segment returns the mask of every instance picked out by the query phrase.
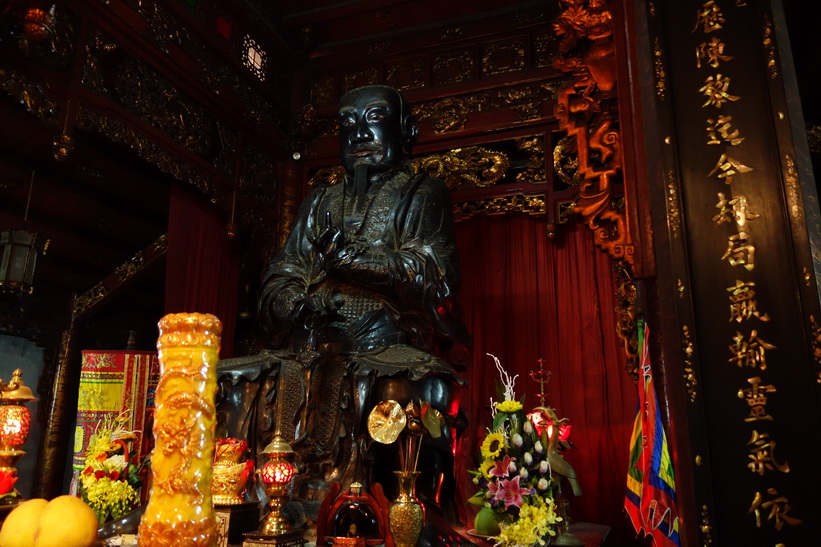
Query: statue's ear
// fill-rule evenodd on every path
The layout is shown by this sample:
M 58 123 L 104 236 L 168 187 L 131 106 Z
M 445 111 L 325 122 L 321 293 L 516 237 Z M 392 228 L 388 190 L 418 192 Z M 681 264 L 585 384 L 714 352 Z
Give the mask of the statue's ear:
M 407 115 L 403 121 L 403 133 L 405 144 L 406 152 L 410 153 L 418 138 L 419 131 L 415 120 L 412 115 Z

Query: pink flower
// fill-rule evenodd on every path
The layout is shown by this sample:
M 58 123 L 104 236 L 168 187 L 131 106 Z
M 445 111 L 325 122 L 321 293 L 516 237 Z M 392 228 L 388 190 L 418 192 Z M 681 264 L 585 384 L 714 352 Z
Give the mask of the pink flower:
M 529 489 L 521 488 L 519 482 L 521 477 L 517 476 L 512 480 L 508 481 L 503 481 L 500 489 L 504 489 L 503 498 L 506 509 L 513 505 L 520 508 L 523 503 L 523 496 L 531 493 Z
M 488 483 L 486 496 L 492 500 L 503 500 L 505 496 L 505 490 L 503 486 L 506 481 L 491 481 Z M 500 486 L 500 482 L 502 483 Z
M 510 465 L 516 460 L 506 455 L 502 461 L 496 461 L 493 468 L 488 471 L 491 476 L 503 477 L 507 477 L 510 471 Z

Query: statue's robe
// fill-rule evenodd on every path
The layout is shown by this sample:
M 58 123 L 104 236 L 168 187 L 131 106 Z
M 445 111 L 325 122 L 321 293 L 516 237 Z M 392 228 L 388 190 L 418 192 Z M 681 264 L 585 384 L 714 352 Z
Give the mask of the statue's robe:
M 417 398 L 429 401 L 445 415 L 453 414 L 452 385 L 461 382 L 453 366 L 438 356 L 464 348 L 465 339 L 454 296 L 459 282 L 449 191 L 440 180 L 411 172 L 403 166 L 372 185 L 359 203 L 351 182 L 318 187 L 303 201 L 294 227 L 286 243 L 263 274 L 259 312 L 260 322 L 280 349 L 254 356 L 223 361 L 219 368 L 222 397 L 219 408 L 224 424 L 224 434 L 246 438 L 257 455 L 278 429 L 297 451 L 302 469 L 303 494 L 335 480 L 346 486 L 354 480 L 368 481 L 369 471 L 362 462 L 370 440 L 365 429 L 365 416 L 383 398 Z M 329 222 L 334 226 L 344 226 L 345 240 L 356 246 L 375 267 L 365 282 L 333 271 L 314 245 Z M 306 293 L 341 298 L 340 319 L 313 331 L 287 320 L 296 302 Z M 441 441 L 444 452 L 450 452 L 446 436 Z

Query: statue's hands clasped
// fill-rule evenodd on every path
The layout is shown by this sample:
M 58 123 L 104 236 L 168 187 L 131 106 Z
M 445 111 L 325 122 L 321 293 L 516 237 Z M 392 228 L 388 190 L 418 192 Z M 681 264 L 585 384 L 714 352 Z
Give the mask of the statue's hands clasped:
M 332 224 L 330 211 L 325 213 L 324 222 L 322 229 L 316 238 L 308 237 L 315 250 L 326 271 L 329 269 L 330 264 L 334 261 L 336 256 L 344 246 L 345 242 L 344 232 L 338 227 Z

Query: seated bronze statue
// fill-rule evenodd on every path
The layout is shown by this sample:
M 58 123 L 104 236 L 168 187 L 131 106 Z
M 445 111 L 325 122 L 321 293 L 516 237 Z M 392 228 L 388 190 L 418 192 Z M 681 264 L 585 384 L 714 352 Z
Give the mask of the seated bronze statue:
M 449 193 L 442 181 L 412 171 L 409 155 L 419 132 L 405 100 L 393 87 L 369 86 L 348 91 L 339 102 L 339 133 L 342 161 L 347 175 L 342 183 L 316 187 L 302 204 L 291 234 L 263 275 L 259 301 L 259 318 L 275 349 L 258 356 L 226 360 L 220 364 L 222 430 L 217 434 L 246 438 L 257 455 L 278 430 L 299 454 L 300 478 L 299 493 L 310 519 L 331 482 L 341 482 L 344 491 L 354 480 L 368 485 L 379 481 L 388 492 L 393 488 L 395 463 L 370 442 L 365 425 L 368 412 L 381 400 L 394 399 L 404 404 L 412 398 L 428 401 L 447 417 L 446 434 L 428 447 L 419 492 L 432 502 L 454 494 L 452 446 L 458 404 L 454 404 L 454 388 L 460 381 L 455 369 L 462 365 L 452 355 L 465 355 L 465 337 L 455 298 L 459 280 Z M 381 465 L 367 463 L 376 457 Z

